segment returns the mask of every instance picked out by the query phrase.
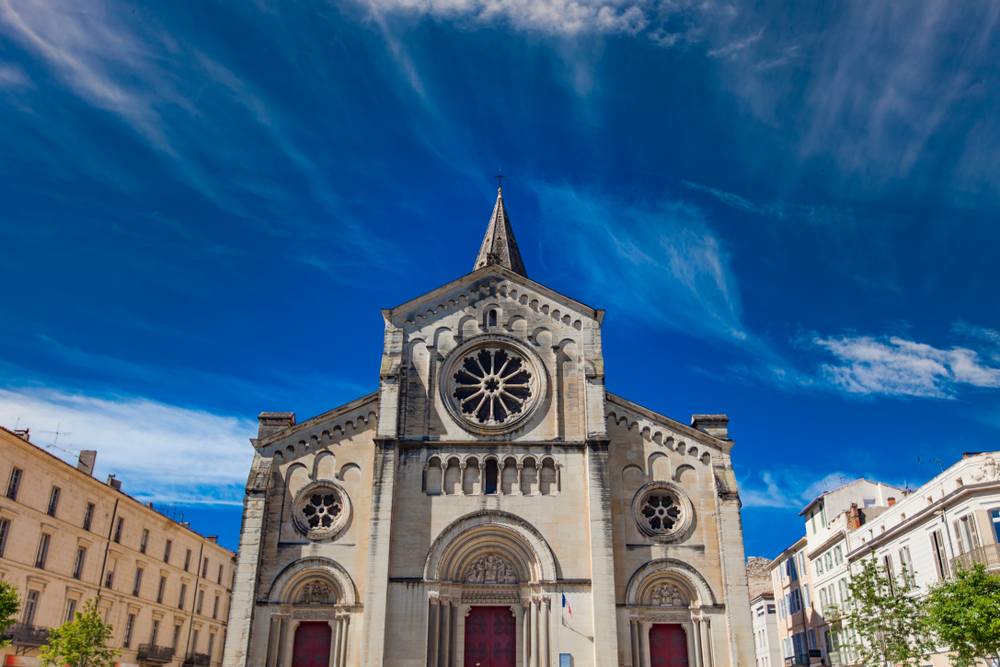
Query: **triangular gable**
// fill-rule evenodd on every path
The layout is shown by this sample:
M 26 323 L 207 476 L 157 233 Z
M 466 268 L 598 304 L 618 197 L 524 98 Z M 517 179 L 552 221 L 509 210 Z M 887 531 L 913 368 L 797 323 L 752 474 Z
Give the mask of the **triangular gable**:
M 259 440 L 252 440 L 254 446 L 262 456 L 270 456 L 279 448 L 275 445 L 297 437 L 302 445 L 315 437 L 319 442 L 325 439 L 334 439 L 334 434 L 339 431 L 343 434 L 349 426 L 357 430 L 363 424 L 374 428 L 375 423 L 374 419 L 377 415 L 378 395 L 377 391 L 344 405 L 289 427 Z

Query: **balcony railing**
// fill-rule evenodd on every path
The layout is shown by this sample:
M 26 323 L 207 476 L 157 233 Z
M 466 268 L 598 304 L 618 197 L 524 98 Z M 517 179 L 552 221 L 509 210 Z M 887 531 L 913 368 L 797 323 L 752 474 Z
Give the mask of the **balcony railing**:
M 1000 569 L 1000 543 L 993 543 L 974 549 L 951 560 L 952 572 L 959 568 L 970 570 L 977 564 L 984 564 L 988 570 Z
M 142 644 L 138 646 L 137 660 L 160 663 L 167 663 L 172 661 L 174 654 L 174 649 L 170 647 L 165 647 L 152 644 Z
M 38 647 L 47 644 L 49 639 L 49 630 L 48 628 L 21 623 L 16 623 L 6 630 L 0 638 L 4 640 L 9 641 L 14 645 Z
M 184 662 L 184 667 L 207 667 L 210 663 L 210 657 L 208 654 L 196 653 L 188 653 Z
M 802 654 L 797 654 L 791 657 L 786 657 L 784 663 L 786 667 L 804 666 L 808 667 L 810 664 L 810 659 L 808 655 L 804 653 Z

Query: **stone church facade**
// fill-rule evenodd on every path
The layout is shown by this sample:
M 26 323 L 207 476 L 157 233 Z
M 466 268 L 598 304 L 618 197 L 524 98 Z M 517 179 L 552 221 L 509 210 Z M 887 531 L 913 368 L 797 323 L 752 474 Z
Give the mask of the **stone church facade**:
M 396 308 L 383 310 L 385 334 L 378 391 L 298 424 L 293 413 L 262 413 L 248 480 L 224 667 L 417 667 L 588 667 L 686 665 L 693 667 L 742 667 L 755 663 L 739 504 L 725 415 L 695 415 L 688 426 L 605 391 L 601 331 L 603 313 L 528 279 L 502 199 L 499 195 L 473 272 Z

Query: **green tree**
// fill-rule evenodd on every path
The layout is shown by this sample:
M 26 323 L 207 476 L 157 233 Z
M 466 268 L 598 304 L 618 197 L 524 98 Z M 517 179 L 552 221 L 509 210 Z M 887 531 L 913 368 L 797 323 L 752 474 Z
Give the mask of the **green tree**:
M 945 646 L 954 652 L 950 659 L 955 667 L 972 667 L 979 658 L 987 663 L 1000 664 L 1000 576 L 986 572 L 985 565 L 979 564 L 972 570 L 958 569 L 954 579 L 942 582 L 932 588 L 925 600 L 925 607 L 928 626 Z
M 913 595 L 911 577 L 906 570 L 896 577 L 886 572 L 875 559 L 863 561 L 861 571 L 854 574 L 848 586 L 850 596 L 843 619 L 853 631 L 857 639 L 852 647 L 860 663 L 869 667 L 901 667 L 918 664 L 920 658 L 934 652 L 934 645 L 926 633 L 921 601 Z
M 113 667 L 121 651 L 107 646 L 112 636 L 113 629 L 101 619 L 97 597 L 88 600 L 81 611 L 76 611 L 74 619 L 51 631 L 48 645 L 42 648 L 40 655 L 45 666 L 53 665 L 59 667 L 66 665 L 70 667 Z
M 0 635 L 16 622 L 16 617 L 20 610 L 21 602 L 20 597 L 15 586 L 9 582 L 5 581 L 0 581 Z M 0 640 L 0 648 L 7 646 L 10 642 Z

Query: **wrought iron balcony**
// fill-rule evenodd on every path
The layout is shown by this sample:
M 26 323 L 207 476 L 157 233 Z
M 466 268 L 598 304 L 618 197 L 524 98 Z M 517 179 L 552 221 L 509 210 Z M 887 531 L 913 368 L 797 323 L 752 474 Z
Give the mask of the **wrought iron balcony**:
M 951 568 L 953 572 L 959 568 L 970 570 L 977 564 L 983 564 L 989 570 L 1000 569 L 1000 543 L 992 543 L 969 551 L 951 560 Z
M 161 663 L 167 663 L 172 661 L 174 654 L 174 649 L 170 647 L 165 647 L 152 644 L 141 644 L 138 648 L 137 659 L 143 661 Z
M 21 623 L 16 623 L 7 629 L 0 638 L 4 640 L 9 641 L 14 645 L 39 647 L 47 644 L 49 639 L 49 630 L 48 628 Z
M 184 667 L 207 667 L 210 663 L 211 658 L 208 654 L 196 653 L 188 653 L 184 662 Z
M 784 662 L 785 666 L 788 667 L 804 666 L 808 667 L 810 664 L 810 659 L 808 655 L 804 653 L 802 654 L 797 654 L 791 657 L 787 657 Z

